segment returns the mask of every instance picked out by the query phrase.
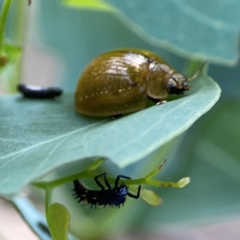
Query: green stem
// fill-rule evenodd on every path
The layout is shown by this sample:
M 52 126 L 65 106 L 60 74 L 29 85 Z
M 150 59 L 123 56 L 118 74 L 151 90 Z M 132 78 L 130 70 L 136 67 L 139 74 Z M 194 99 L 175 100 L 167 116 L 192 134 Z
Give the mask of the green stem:
M 75 179 L 86 178 L 93 178 L 98 175 L 92 172 L 89 172 L 87 169 L 86 171 L 59 179 L 47 182 L 41 181 L 43 182 L 33 182 L 32 185 L 36 187 L 42 188 L 44 189 L 51 188 L 53 189 L 57 187 L 65 184 L 69 182 L 71 182 Z M 158 187 L 179 187 L 179 183 L 177 182 L 162 181 L 156 180 L 149 178 L 140 178 L 138 179 L 124 180 L 124 183 L 127 185 L 139 185 L 146 184 Z M 108 180 L 110 183 L 114 183 L 115 182 L 115 178 L 109 177 L 108 176 Z
M 16 29 L 13 29 L 15 35 L 14 38 L 16 42 L 19 46 L 23 46 L 25 42 L 27 34 L 28 28 L 28 22 L 27 7 L 24 1 L 24 4 L 23 1 L 17 1 L 15 16 L 16 16 L 15 21 L 14 28 Z M 17 83 L 21 82 L 23 67 L 23 57 L 21 57 L 16 67 L 17 72 L 17 76 L 14 82 L 11 83 L 11 92 L 15 93 Z
M 45 204 L 45 210 L 46 214 L 47 214 L 49 206 L 50 206 L 52 198 L 52 195 L 53 189 L 48 187 L 46 189 L 45 195 L 46 193 Z
M 2 54 L 3 46 L 4 36 L 6 24 L 8 14 L 10 6 L 12 2 L 12 0 L 5 0 L 3 4 L 3 5 L 0 17 L 0 57 Z
M 76 179 L 87 178 L 93 178 L 97 176 L 97 174 L 93 171 L 97 168 L 106 160 L 102 159 L 99 159 L 91 164 L 87 169 L 79 173 L 75 174 L 60 179 L 44 182 L 46 181 L 33 182 L 32 185 L 36 187 L 44 189 L 48 192 L 48 189 L 53 189 L 57 187 L 73 181 Z M 124 180 L 123 182 L 127 185 L 139 185 L 146 184 L 159 187 L 182 187 L 186 185 L 190 180 L 191 179 L 185 178 L 185 180 L 181 178 L 180 182 L 174 182 L 162 181 L 151 179 L 157 174 L 158 174 L 161 169 L 166 161 L 165 159 L 160 166 L 156 169 L 148 174 L 147 176 L 143 178 L 135 179 Z M 108 179 L 110 183 L 114 183 L 116 178 L 108 177 Z
M 59 186 L 63 185 L 69 182 L 71 182 L 76 179 L 85 178 L 92 178 L 98 175 L 93 173 L 87 170 L 84 171 L 73 175 L 72 175 L 59 179 L 51 181 L 44 182 L 46 181 L 33 182 L 32 185 L 36 187 L 46 189 L 47 187 L 51 188 L 55 188 Z

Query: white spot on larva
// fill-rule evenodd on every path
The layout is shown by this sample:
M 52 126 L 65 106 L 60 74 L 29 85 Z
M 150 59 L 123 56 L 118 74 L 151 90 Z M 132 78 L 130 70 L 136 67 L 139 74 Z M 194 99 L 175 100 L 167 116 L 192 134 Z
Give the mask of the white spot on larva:
M 131 90 L 132 88 L 133 87 L 128 87 L 128 90 Z
M 103 94 L 102 90 L 100 93 L 101 94 Z
M 117 91 L 122 92 L 122 89 L 120 89 Z
M 79 99 L 81 102 L 83 100 L 81 96 Z
M 108 93 L 108 91 L 105 91 L 105 93 Z

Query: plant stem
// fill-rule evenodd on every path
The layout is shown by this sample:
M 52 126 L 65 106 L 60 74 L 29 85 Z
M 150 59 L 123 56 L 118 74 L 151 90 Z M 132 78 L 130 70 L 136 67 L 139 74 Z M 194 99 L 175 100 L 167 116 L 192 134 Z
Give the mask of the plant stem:
M 46 181 L 33 182 L 32 184 L 33 186 L 47 190 L 49 189 L 53 189 L 66 183 L 71 182 L 75 179 L 86 178 L 93 178 L 97 176 L 97 174 L 93 171 L 97 168 L 106 160 L 103 159 L 99 159 L 93 163 L 85 170 L 79 173 L 75 174 L 55 180 L 44 182 Z M 181 179 L 184 182 L 174 182 L 162 181 L 151 179 L 157 174 L 158 174 L 161 169 L 166 161 L 166 158 L 159 167 L 148 174 L 146 177 L 137 179 L 125 180 L 123 182 L 128 185 L 139 185 L 146 184 L 159 187 L 176 187 L 178 188 L 187 185 L 190 180 L 191 179 L 185 178 L 185 180 Z M 110 183 L 114 183 L 116 178 L 108 177 L 108 179 Z
M 53 189 L 48 187 L 46 189 L 45 195 L 46 193 L 45 200 L 45 209 L 46 215 L 48 213 L 48 209 L 51 203 L 52 197 L 52 195 Z
M 14 36 L 14 40 L 19 46 L 23 46 L 25 41 L 26 41 L 28 28 L 28 18 L 25 1 L 23 4 L 23 1 L 17 1 L 16 3 L 15 14 L 14 12 L 15 17 L 14 22 L 15 22 L 13 30 Z M 23 76 L 23 56 L 21 56 L 19 60 L 20 61 L 16 63 L 16 76 L 13 82 L 12 80 L 9 84 L 10 88 L 9 88 L 11 93 L 16 93 L 16 87 L 17 83 L 21 82 L 21 80 Z
M 3 4 L 3 5 L 0 17 L 0 56 L 2 55 L 3 45 L 4 36 L 6 24 L 8 14 L 10 6 L 12 2 L 12 0 L 5 0 Z
M 55 188 L 59 186 L 63 185 L 74 180 L 74 179 L 85 178 L 89 177 L 93 178 L 98 175 L 91 172 L 92 171 L 85 170 L 85 171 L 72 175 L 59 179 L 47 182 L 43 181 L 35 182 L 32 183 L 32 187 L 33 186 L 40 188 L 45 189 L 49 187 L 51 188 Z

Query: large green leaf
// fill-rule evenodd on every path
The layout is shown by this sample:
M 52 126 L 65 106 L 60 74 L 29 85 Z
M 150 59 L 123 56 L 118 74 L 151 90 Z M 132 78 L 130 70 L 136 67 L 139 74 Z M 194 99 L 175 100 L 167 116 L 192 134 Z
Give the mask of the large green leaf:
M 203 1 L 179 0 L 150 0 L 130 0 L 104 0 L 108 3 L 118 9 L 120 18 L 138 34 L 154 43 L 167 48 L 171 51 L 175 51 L 186 56 L 190 55 L 193 57 L 210 59 L 215 62 L 236 63 L 238 56 L 239 9 L 240 7 L 240 2 L 224 0 L 207 0 Z
M 123 167 L 139 160 L 164 144 L 175 136 L 186 130 L 194 121 L 211 108 L 218 99 L 220 94 L 220 90 L 217 84 L 207 77 L 201 76 L 193 85 L 190 93 L 181 98 L 169 102 L 160 106 L 152 106 L 142 111 L 124 116 L 114 121 L 104 118 L 93 118 L 80 116 L 74 112 L 73 94 L 65 94 L 61 99 L 43 101 L 24 99 L 17 95 L 13 96 L 0 97 L 0 130 L 1 134 L 0 143 L 0 193 L 3 195 L 14 193 L 19 191 L 21 187 L 34 179 L 63 164 L 79 159 L 83 159 L 97 157 L 106 157 L 119 167 Z

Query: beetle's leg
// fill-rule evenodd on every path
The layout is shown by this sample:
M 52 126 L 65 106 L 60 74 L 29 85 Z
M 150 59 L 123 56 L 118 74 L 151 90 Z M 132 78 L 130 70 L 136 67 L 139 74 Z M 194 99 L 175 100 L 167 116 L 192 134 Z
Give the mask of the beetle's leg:
M 115 120 L 121 117 L 123 114 L 119 114 L 115 115 L 109 116 L 110 120 Z
M 106 174 L 108 173 L 104 172 L 106 173 L 103 173 L 99 175 L 97 175 L 94 179 L 96 183 L 101 189 L 101 190 L 105 190 L 104 187 L 98 179 L 99 178 L 102 176 L 104 176 L 105 184 L 106 182 Z M 106 184 L 109 188 L 109 184 L 110 183 Z
M 131 193 L 128 192 L 127 195 L 130 197 L 137 199 L 139 198 L 141 189 L 141 184 L 140 186 L 139 184 L 138 189 L 137 195 L 135 195 Z
M 117 190 L 120 178 L 130 179 L 132 178 L 122 175 L 118 175 L 115 182 L 115 187 Z
M 164 100 L 158 100 L 158 102 L 156 102 L 156 105 L 160 105 L 166 103 L 166 101 Z
M 156 99 L 152 98 L 148 96 L 147 98 L 152 101 L 156 103 L 156 105 L 160 105 L 166 103 L 166 100 Z

